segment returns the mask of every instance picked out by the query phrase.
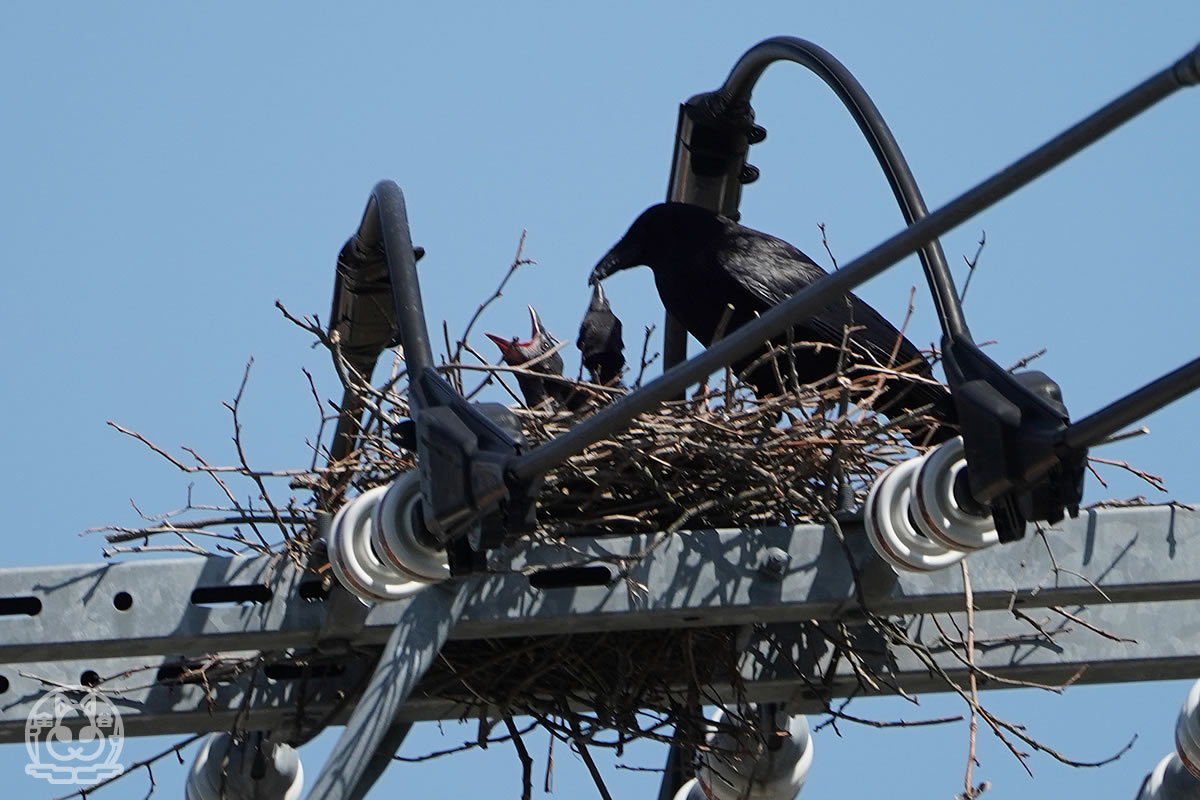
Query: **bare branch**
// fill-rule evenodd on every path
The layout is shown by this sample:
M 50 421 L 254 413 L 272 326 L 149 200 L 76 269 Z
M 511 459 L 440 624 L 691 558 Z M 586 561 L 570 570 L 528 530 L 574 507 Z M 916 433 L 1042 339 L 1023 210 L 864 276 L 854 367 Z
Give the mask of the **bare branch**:
M 963 286 L 959 299 L 960 303 L 964 303 L 971 281 L 975 274 L 978 263 L 986 242 L 986 231 L 981 231 L 981 237 L 978 243 L 977 249 L 973 257 L 969 259 L 964 255 L 963 257 L 968 269 L 968 274 Z

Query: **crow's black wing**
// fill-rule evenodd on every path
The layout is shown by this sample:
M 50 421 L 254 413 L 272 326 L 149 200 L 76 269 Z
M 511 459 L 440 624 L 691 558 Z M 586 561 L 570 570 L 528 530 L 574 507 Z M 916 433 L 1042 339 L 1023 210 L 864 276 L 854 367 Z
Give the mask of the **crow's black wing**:
M 776 237 L 738 225 L 730 230 L 718 255 L 722 268 L 763 305 L 760 311 L 778 304 L 828 274 L 799 249 Z M 819 340 L 833 343 L 840 342 L 846 325 L 862 328 L 852 338 L 882 364 L 888 364 L 898 340 L 900 344 L 894 363 L 905 363 L 920 357 L 920 351 L 875 309 L 851 293 L 850 302 L 836 301 L 800 324 L 798 328 L 811 330 Z
M 767 307 L 776 305 L 827 274 L 801 251 L 783 240 L 742 226 L 734 226 L 725 237 L 717 257 L 721 267 Z

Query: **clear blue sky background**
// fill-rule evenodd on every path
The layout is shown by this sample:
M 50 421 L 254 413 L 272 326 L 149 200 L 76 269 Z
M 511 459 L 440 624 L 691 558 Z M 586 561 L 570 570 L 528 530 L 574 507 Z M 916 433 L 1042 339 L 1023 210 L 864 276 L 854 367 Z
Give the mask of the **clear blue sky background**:
M 357 223 L 371 186 L 393 177 L 407 194 L 414 239 L 430 251 L 422 267 L 427 312 L 457 332 L 509 263 L 522 229 L 536 266 L 521 270 L 482 328 L 510 335 L 526 331 L 525 302 L 537 304 L 551 329 L 569 336 L 587 303 L 586 273 L 640 210 L 663 198 L 679 101 L 718 85 L 742 51 L 777 33 L 808 37 L 841 58 L 872 93 L 909 158 L 931 208 L 936 207 L 1178 57 L 1200 39 L 1200 5 L 1193 0 L 1138 4 L 1113 2 L 724 3 L 492 4 L 307 3 L 7 3 L 0 10 L 0 256 L 3 266 L 5 463 L 0 493 L 7 514 L 3 566 L 98 561 L 102 541 L 77 534 L 92 525 L 136 522 L 128 499 L 156 512 L 182 505 L 188 479 L 103 423 L 115 419 L 170 447 L 191 444 L 213 461 L 232 461 L 228 418 L 220 403 L 233 395 L 248 356 L 256 361 L 244 408 L 246 443 L 255 465 L 305 465 L 316 414 L 300 367 L 308 366 L 328 396 L 337 388 L 328 360 L 271 307 L 277 297 L 295 312 L 328 314 L 335 254 Z M 1174 98 L 942 240 L 957 266 L 986 229 L 988 244 L 966 306 L 972 328 L 1004 365 L 1046 346 L 1038 366 L 1056 377 L 1077 417 L 1195 356 L 1199 91 Z M 764 176 L 744 194 L 745 221 L 821 256 L 820 221 L 843 263 L 898 229 L 902 221 L 867 147 L 829 90 L 797 66 L 778 65 L 760 83 L 754 103 L 770 137 L 751 154 Z M 977 776 L 995 785 L 988 797 L 1133 797 L 1141 777 L 1167 752 L 1185 682 L 988 695 L 993 707 L 1075 758 L 1101 758 L 1138 733 L 1138 744 L 1118 764 L 1080 772 L 1034 756 L 1034 781 L 986 734 Z M 806 797 L 948 798 L 961 789 L 967 730 L 961 725 L 921 731 L 823 730 Z M 504 745 L 389 771 L 372 796 L 518 796 L 519 762 Z M 1154 434 L 1104 451 L 1166 477 L 1177 499 L 1196 501 L 1197 399 L 1189 398 L 1148 420 Z M 662 316 L 648 270 L 610 279 L 612 302 L 633 335 Z M 860 291 L 883 313 L 899 319 L 920 271 L 912 258 Z M 24 750 L 0 749 L 0 773 L 9 797 L 52 797 L 48 787 L 23 775 Z M 557 748 L 555 796 L 588 797 L 595 793 L 579 760 Z M 473 737 L 473 730 L 425 725 L 411 735 L 402 752 L 413 755 Z M 657 777 L 610 768 L 608 785 L 619 798 L 654 797 Z M 1089 484 L 1089 500 L 1149 493 L 1146 486 L 1110 471 L 1111 488 Z M 929 300 L 921 294 L 910 335 L 922 345 L 937 338 Z M 155 772 L 163 797 L 180 796 L 183 770 L 165 761 Z M 884 719 L 901 712 L 895 703 L 864 700 L 853 712 Z M 659 766 L 661 747 L 629 750 L 623 764 Z M 302 752 L 312 775 L 332 744 L 328 734 Z M 125 749 L 129 761 L 159 750 L 168 740 L 136 740 Z M 927 696 L 922 711 L 937 716 L 959 710 L 956 700 Z M 98 796 L 141 797 L 144 774 Z M 544 769 L 544 740 L 533 752 Z

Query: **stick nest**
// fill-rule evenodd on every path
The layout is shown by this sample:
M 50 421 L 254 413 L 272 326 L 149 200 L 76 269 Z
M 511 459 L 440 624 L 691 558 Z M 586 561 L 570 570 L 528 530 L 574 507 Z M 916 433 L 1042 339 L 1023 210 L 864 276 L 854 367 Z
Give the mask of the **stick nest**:
M 728 374 L 711 389 L 702 387 L 687 399 L 667 402 L 547 473 L 538 496 L 538 538 L 561 540 L 575 534 L 673 532 L 691 528 L 746 527 L 825 520 L 838 502 L 840 480 L 859 501 L 879 472 L 915 453 L 906 440 L 907 424 L 929 419 L 886 420 L 871 409 L 885 381 L 924 379 L 858 361 L 846 347 L 843 370 L 817 385 L 796 385 L 783 395 L 760 401 Z M 712 687 L 735 685 L 746 633 L 735 628 L 706 628 L 449 642 L 417 691 L 425 696 L 454 702 L 464 718 L 480 716 L 482 728 L 518 716 L 530 716 L 553 735 L 583 745 L 620 747 L 636 738 L 678 739 L 702 747 L 706 726 L 700 706 L 714 702 Z M 234 470 L 259 483 L 266 508 L 237 505 L 231 510 L 253 529 L 259 541 L 238 531 L 217 549 L 285 552 L 298 563 L 320 568 L 323 561 L 316 540 L 315 511 L 334 512 L 351 496 L 391 482 L 415 467 L 415 454 L 397 444 L 392 430 L 409 416 L 407 383 L 398 354 L 390 377 L 380 385 L 367 384 L 316 320 L 291 318 L 329 347 L 347 394 L 331 413 L 323 412 L 316 440 L 328 439 L 327 427 L 348 416 L 357 419 L 353 448 L 345 457 L 331 460 L 328 448 L 316 449 L 310 469 L 266 474 L 244 462 Z M 517 368 L 488 364 L 466 343 L 459 352 L 443 354 L 441 373 L 467 398 L 490 386 L 509 391 L 528 447 L 547 442 L 641 383 L 641 374 L 620 390 L 564 378 L 586 402 L 575 412 L 548 407 L 524 408 L 514 388 Z M 170 530 L 194 546 L 182 532 L 190 525 L 167 515 L 148 528 L 110 530 L 109 541 L 123 542 Z M 310 500 L 274 504 L 264 486 L 270 480 L 287 480 L 291 489 L 311 492 Z M 146 441 L 179 467 L 221 476 L 228 468 L 185 465 Z M 237 450 L 241 454 L 238 412 L 244 382 L 232 404 Z M 266 541 L 272 520 L 283 534 L 283 542 Z M 758 737 L 753 719 L 737 723 Z M 642 355 L 641 373 L 655 360 Z M 787 371 L 788 353 L 781 353 L 781 370 Z
M 625 534 L 700 528 L 788 524 L 823 520 L 837 503 L 837 484 L 843 479 L 859 501 L 878 473 L 916 453 L 905 438 L 909 419 L 890 423 L 869 408 L 883 381 L 921 379 L 891 371 L 879 372 L 863 366 L 832 377 L 824 385 L 797 387 L 787 394 L 760 401 L 735 383 L 732 389 L 702 390 L 690 399 L 668 402 L 638 417 L 630 426 L 593 445 L 546 474 L 538 500 L 539 534 L 553 537 L 568 536 L 575 532 Z M 373 397 L 382 425 L 363 429 L 350 483 L 361 490 L 388 483 L 415 465 L 414 454 L 395 447 L 384 421 L 408 416 L 402 387 Z M 591 393 L 596 401 L 581 412 L 516 408 L 526 440 L 533 445 L 549 441 L 612 398 L 612 394 L 590 384 L 575 383 L 579 393 Z M 454 364 L 443 369 L 452 376 Z
M 907 440 L 911 427 L 928 431 L 933 421 L 915 414 L 888 420 L 873 409 L 885 381 L 927 381 L 894 366 L 865 361 L 846 338 L 839 371 L 815 385 L 792 384 L 784 395 L 759 401 L 728 373 L 686 399 L 665 403 L 547 473 L 538 498 L 538 538 L 561 540 L 575 534 L 625 534 L 828 521 L 841 500 L 860 502 L 879 473 L 921 451 Z M 524 766 L 524 795 L 530 795 L 530 758 L 520 736 L 536 726 L 573 745 L 602 784 L 586 749 L 591 745 L 621 748 L 634 738 L 675 739 L 702 748 L 706 722 L 699 707 L 716 702 L 713 686 L 731 686 L 738 697 L 738 666 L 746 651 L 745 629 L 707 628 L 448 642 L 417 693 L 454 702 L 464 717 L 480 718 L 479 738 L 457 749 L 511 739 Z M 265 471 L 249 465 L 242 447 L 239 408 L 250 365 L 234 400 L 226 405 L 232 415 L 238 464 L 214 467 L 192 448 L 178 459 L 139 434 L 109 423 L 146 444 L 182 471 L 210 475 L 229 503 L 219 506 L 192 504 L 163 515 L 146 518 L 143 528 L 103 527 L 111 546 L 104 554 L 169 550 L 214 555 L 196 541 L 214 542 L 217 553 L 281 553 L 329 578 L 316 537 L 317 512 L 333 513 L 355 494 L 392 482 L 415 466 L 415 454 L 397 445 L 392 431 L 409 416 L 406 379 L 398 353 L 389 379 L 379 385 L 368 384 L 317 318 L 295 318 L 280 306 L 282 313 L 328 348 L 346 393 L 340 404 L 321 400 L 309 376 L 321 420 L 314 442 L 328 440 L 331 425 L 349 420 L 355 446 L 337 458 L 326 445 L 314 444 L 312 462 L 306 469 Z M 519 369 L 490 363 L 468 343 L 471 327 L 490 302 L 501 295 L 507 276 L 491 299 L 482 304 L 454 348 L 447 333 L 439 371 L 465 397 L 472 399 L 488 386 L 508 392 L 529 446 L 549 441 L 629 390 L 636 390 L 657 356 L 650 355 L 648 328 L 639 365 L 624 377 L 629 389 L 598 386 L 565 378 L 586 401 L 580 411 L 524 407 L 514 387 Z M 857 629 L 877 636 L 864 650 L 855 644 L 855 631 L 841 624 L 836 631 L 801 625 L 854 665 L 862 686 L 878 691 L 891 685 L 867 666 L 879 645 L 920 649 L 894 621 L 870 614 Z M 794 374 L 788 359 L 814 345 L 800 344 L 775 354 L 781 377 Z M 728 717 L 745 734 L 763 740 L 763 732 L 731 708 Z M 253 483 L 250 502 L 228 487 L 231 474 Z M 273 656 L 280 662 L 311 663 L 323 657 L 303 652 Z M 286 502 L 274 502 L 269 487 L 284 482 L 293 493 Z M 973 714 L 986 714 L 974 696 L 946 679 L 968 701 Z M 171 545 L 150 545 L 149 538 L 163 533 L 177 540 Z M 523 714 L 534 718 L 531 726 L 519 731 L 512 719 Z M 821 677 L 797 666 L 797 675 L 820 682 Z M 523 263 L 519 248 L 508 275 Z M 827 706 L 831 718 L 853 719 Z M 1157 477 L 1136 472 L 1161 490 Z M 500 720 L 508 732 L 491 736 Z

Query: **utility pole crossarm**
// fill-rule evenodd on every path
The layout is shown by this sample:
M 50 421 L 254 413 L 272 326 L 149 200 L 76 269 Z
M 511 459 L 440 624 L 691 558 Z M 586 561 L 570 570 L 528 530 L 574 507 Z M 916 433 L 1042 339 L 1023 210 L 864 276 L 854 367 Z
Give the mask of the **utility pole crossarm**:
M 852 572 L 837 537 L 814 524 L 800 527 L 681 532 L 654 548 L 659 536 L 573 537 L 565 544 L 530 542 L 505 546 L 494 553 L 493 567 L 506 573 L 488 577 L 449 638 L 466 639 L 829 619 L 854 615 L 857 606 Z M 410 603 L 404 600 L 375 605 L 362 628 L 339 632 L 326 625 L 329 601 L 321 598 L 316 578 L 269 558 L 211 558 L 0 570 L 0 625 L 0 676 L 8 677 L 16 663 L 78 659 L 81 652 L 95 658 L 314 647 L 320 638 L 344 637 L 353 644 L 382 646 Z M 1093 510 L 1013 545 L 971 555 L 974 598 L 979 610 L 1006 609 L 1014 597 L 1023 609 L 1059 605 L 1200 599 L 1200 513 L 1178 506 Z M 867 586 L 869 610 L 885 614 L 955 611 L 962 607 L 962 585 L 956 569 L 926 574 L 907 573 L 897 576 L 895 589 Z M 870 573 L 876 558 L 858 524 L 844 524 L 844 536 L 861 572 Z M 624 569 L 627 578 L 594 585 L 568 583 L 579 566 Z M 766 576 L 759 568 L 771 547 L 786 552 L 789 565 L 780 581 Z M 131 603 L 125 611 L 117 607 L 122 592 Z
M 235 721 L 261 729 L 301 731 L 346 721 L 375 666 L 377 654 L 415 600 L 378 604 L 361 620 L 338 622 L 315 577 L 268 558 L 214 558 L 2 570 L 0 574 L 0 742 L 22 741 L 27 713 L 49 687 L 95 682 L 119 704 L 129 735 L 229 730 Z M 824 671 L 830 651 L 808 621 L 862 618 L 845 550 L 832 531 L 808 524 L 791 529 L 692 531 L 669 536 L 573 537 L 567 543 L 525 542 L 494 550 L 492 567 L 503 573 L 483 577 L 449 638 L 463 640 L 754 624 L 773 638 L 769 649 L 753 640 L 741 671 L 750 702 L 787 702 L 799 712 L 819 711 L 825 701 L 809 693 L 810 680 L 796 672 Z M 1084 665 L 1083 682 L 1178 678 L 1200 673 L 1200 513 L 1178 506 L 1094 510 L 1006 548 L 992 548 L 970 556 L 977 642 L 994 642 L 977 653 L 977 667 L 1002 677 L 1051 683 L 1067 681 Z M 870 576 L 884 574 L 859 525 L 842 526 L 870 611 L 893 618 L 962 612 L 963 594 L 959 570 L 896 575 L 894 586 Z M 944 691 L 945 687 L 909 649 L 893 646 L 887 671 L 909 691 Z M 926 646 L 950 676 L 965 676 L 965 666 L 933 624 L 910 623 L 907 635 Z M 424 697 L 419 689 L 400 711 L 397 721 L 458 718 L 463 708 L 452 700 Z M 1048 642 L 1008 610 L 1012 603 L 1056 635 Z M 858 691 L 856 675 L 838 673 L 830 689 L 835 697 Z M 1057 613 L 1056 605 L 1119 638 L 1107 639 Z M 789 656 L 789 642 L 801 642 L 805 658 Z M 713 688 L 734 701 L 732 685 Z
M 221 679 L 167 686 L 154 684 L 156 665 L 177 660 L 142 657 L 32 663 L 0 667 L 9 680 L 0 709 L 0 744 L 24 741 L 27 716 L 51 684 L 75 684 L 86 669 L 114 678 L 102 687 L 119 707 L 127 736 L 223 732 L 237 725 L 287 734 L 320 726 L 345 724 L 376 664 L 370 657 L 342 659 L 337 669 L 305 676 L 302 670 L 246 670 Z M 1191 678 L 1200 673 L 1200 600 L 1093 605 L 1084 610 L 1072 605 L 1066 610 L 1120 640 L 1108 639 L 1050 611 L 1030 613 L 1055 638 L 1047 641 L 1007 611 L 980 611 L 974 615 L 977 645 L 976 668 L 999 678 L 1054 685 Z M 714 684 L 709 691 L 726 702 L 785 702 L 794 713 L 820 713 L 827 701 L 812 695 L 813 679 L 797 675 L 796 664 L 815 674 L 828 667 L 831 650 L 806 663 L 802 654 L 813 648 L 811 625 L 793 623 L 765 626 L 770 645 L 760 636 L 750 644 L 754 654 L 743 663 L 739 682 Z M 892 648 L 888 678 L 912 693 L 947 692 L 947 684 L 909 649 Z M 934 624 L 910 625 L 909 636 L 929 649 L 938 666 L 962 686 L 969 674 L 960 654 L 952 651 Z M 465 708 L 452 700 L 424 696 L 419 686 L 395 719 L 400 722 L 460 719 Z M 830 698 L 862 693 L 860 677 L 844 658 L 829 688 Z M 951 635 L 966 628 L 965 614 L 955 613 L 953 621 L 941 614 L 942 629 Z M 1012 685 L 981 680 L 981 689 L 1008 688 Z M 562 630 L 571 625 L 571 616 L 559 619 Z

